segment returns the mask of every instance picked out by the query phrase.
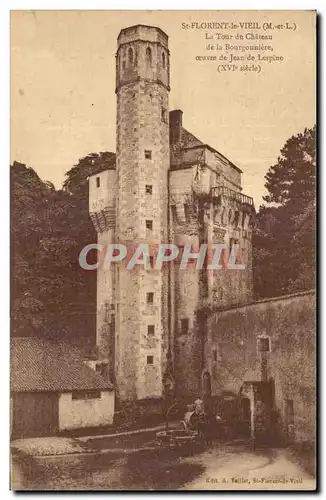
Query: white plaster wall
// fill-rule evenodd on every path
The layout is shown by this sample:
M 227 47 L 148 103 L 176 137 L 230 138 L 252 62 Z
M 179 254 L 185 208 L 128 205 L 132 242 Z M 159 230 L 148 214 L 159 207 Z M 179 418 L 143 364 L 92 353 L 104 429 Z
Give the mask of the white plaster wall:
M 71 393 L 62 393 L 59 397 L 59 430 L 73 429 L 87 427 L 92 427 L 109 425 L 113 423 L 114 409 L 114 391 L 101 391 L 101 398 L 96 399 L 78 400 L 72 399 Z
M 188 169 L 171 171 L 170 174 L 170 193 L 171 199 L 174 203 L 178 203 L 180 199 L 183 200 L 182 196 L 191 194 L 193 179 L 193 168 L 186 168 Z
M 237 190 L 241 189 L 241 173 L 232 167 L 227 160 L 223 160 L 219 159 L 217 154 L 210 151 L 207 148 L 205 151 L 205 160 L 208 165 L 218 171 L 223 173 L 225 180 L 225 184 L 232 189 Z
M 115 205 L 116 193 L 116 170 L 107 170 L 94 175 L 89 178 L 89 209 L 90 213 L 98 212 L 104 208 L 109 207 L 114 209 Z M 100 185 L 98 188 L 95 181 L 98 176 L 100 179 Z
M 84 364 L 91 368 L 91 369 L 95 371 L 96 369 L 96 365 L 97 361 L 95 360 L 84 360 Z

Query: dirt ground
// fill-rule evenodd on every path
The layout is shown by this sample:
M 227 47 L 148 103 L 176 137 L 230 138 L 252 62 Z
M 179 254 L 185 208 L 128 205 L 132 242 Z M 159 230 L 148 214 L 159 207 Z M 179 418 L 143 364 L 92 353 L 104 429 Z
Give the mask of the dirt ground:
M 193 455 L 186 453 L 182 457 L 179 453 L 159 450 L 150 443 L 143 444 L 137 443 L 137 447 L 116 448 L 109 451 L 100 450 L 98 442 L 93 453 L 77 454 L 42 457 L 12 456 L 12 490 L 126 490 L 130 491 L 149 490 L 155 491 L 196 490 L 264 490 L 268 489 L 313 490 L 317 487 L 314 478 L 299 468 L 298 464 L 292 460 L 290 452 L 283 449 L 269 449 L 253 450 L 246 444 L 229 444 L 217 445 Z

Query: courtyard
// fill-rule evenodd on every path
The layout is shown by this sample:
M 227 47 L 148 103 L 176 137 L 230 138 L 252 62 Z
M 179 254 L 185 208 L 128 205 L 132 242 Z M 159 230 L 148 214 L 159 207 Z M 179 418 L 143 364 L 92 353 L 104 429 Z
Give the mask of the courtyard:
M 120 437 L 117 439 L 105 437 L 78 440 L 77 452 L 65 454 L 39 456 L 13 453 L 12 460 L 12 490 L 111 490 L 147 491 L 204 490 L 245 490 L 252 489 L 261 490 L 266 489 L 315 490 L 317 481 L 309 474 L 303 470 L 288 449 L 253 449 L 250 445 L 243 442 L 216 443 L 209 449 L 203 447 L 194 454 L 175 452 L 157 448 L 152 434 Z

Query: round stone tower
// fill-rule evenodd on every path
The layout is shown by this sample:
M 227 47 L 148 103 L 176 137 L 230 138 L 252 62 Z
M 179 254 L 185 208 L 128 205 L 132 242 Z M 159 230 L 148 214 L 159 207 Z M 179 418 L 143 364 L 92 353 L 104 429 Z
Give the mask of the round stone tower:
M 157 244 L 167 242 L 169 145 L 168 101 L 169 91 L 169 60 L 168 37 L 160 28 L 138 25 L 121 30 L 119 35 L 116 62 L 117 128 L 116 160 L 117 176 L 116 239 L 127 246 L 130 255 L 140 243 L 147 243 L 155 249 Z M 125 262 L 116 267 L 115 285 L 116 315 L 116 335 L 115 370 L 119 398 L 124 399 L 140 399 L 162 396 L 162 371 L 165 363 L 168 338 L 167 272 L 146 269 L 141 264 L 128 271 Z

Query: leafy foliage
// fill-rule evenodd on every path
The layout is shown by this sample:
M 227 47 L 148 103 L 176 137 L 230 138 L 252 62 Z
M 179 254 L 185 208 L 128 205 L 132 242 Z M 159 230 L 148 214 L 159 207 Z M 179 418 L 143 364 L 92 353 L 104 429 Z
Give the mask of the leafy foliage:
M 299 134 L 290 138 L 285 144 L 281 151 L 281 155 L 275 165 L 271 166 L 265 177 L 266 181 L 265 186 L 269 193 L 264 199 L 267 203 L 280 203 L 282 206 L 295 205 L 300 211 L 304 204 L 314 199 L 315 193 L 316 146 L 316 125 L 311 129 L 305 129 L 303 134 Z
M 88 176 L 102 170 L 115 161 L 115 155 L 111 153 L 98 153 L 82 158 L 66 175 L 62 190 L 58 190 L 49 182 L 42 181 L 33 169 L 15 161 L 11 167 L 11 256 L 12 272 L 11 307 L 12 335 L 17 336 L 35 335 L 48 337 L 69 338 L 75 341 L 88 340 L 91 344 L 95 339 L 96 301 L 96 273 L 84 270 L 79 265 L 78 259 L 80 251 L 86 244 L 96 242 L 96 234 L 88 214 Z
M 98 153 L 94 153 L 90 154 L 85 157 L 80 159 L 77 164 L 66 173 L 66 178 L 63 183 L 63 189 L 71 194 L 82 197 L 84 201 L 88 202 L 88 177 L 107 169 L 112 168 L 115 164 L 115 153 L 109 152 L 102 152 Z M 85 193 L 87 193 L 87 197 L 85 199 Z
M 257 217 L 257 229 L 253 237 L 254 283 L 256 295 L 262 297 L 279 295 L 312 288 L 315 282 L 315 234 L 316 212 L 315 194 L 316 184 L 316 126 L 311 129 L 305 129 L 304 132 L 290 138 L 283 147 L 277 163 L 270 168 L 265 177 L 268 195 L 263 198 L 269 205 L 260 207 Z

